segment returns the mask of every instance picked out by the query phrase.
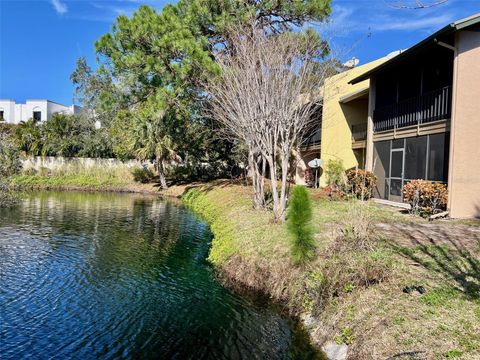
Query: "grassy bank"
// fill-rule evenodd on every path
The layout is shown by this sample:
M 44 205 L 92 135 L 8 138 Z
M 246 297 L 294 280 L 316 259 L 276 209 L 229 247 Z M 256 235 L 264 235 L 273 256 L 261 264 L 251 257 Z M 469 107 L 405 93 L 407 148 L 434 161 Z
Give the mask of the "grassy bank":
M 107 191 L 130 192 L 158 192 L 158 187 L 154 184 L 141 184 L 134 181 L 132 174 L 129 169 L 113 169 L 97 167 L 85 168 L 66 167 L 66 168 L 53 171 L 44 170 L 42 171 L 25 171 L 10 178 L 9 182 L 12 187 L 24 190 L 69 190 L 92 191 Z
M 291 260 L 287 226 L 273 224 L 269 212 L 251 210 L 250 188 L 220 182 L 189 189 L 183 197 L 184 202 L 208 221 L 215 236 L 209 257 L 224 279 L 234 286 L 244 287 L 265 293 L 280 303 L 290 312 L 305 318 L 313 339 L 319 345 L 331 342 L 348 344 L 350 359 L 383 359 L 388 357 L 430 359 L 443 358 L 480 359 L 480 235 L 477 224 L 460 224 L 453 222 L 428 223 L 388 208 L 380 208 L 375 205 L 344 202 L 331 202 L 313 193 L 315 237 L 318 249 L 315 260 L 305 267 L 295 266 Z M 410 286 L 420 286 L 426 290 L 423 294 L 416 289 Z

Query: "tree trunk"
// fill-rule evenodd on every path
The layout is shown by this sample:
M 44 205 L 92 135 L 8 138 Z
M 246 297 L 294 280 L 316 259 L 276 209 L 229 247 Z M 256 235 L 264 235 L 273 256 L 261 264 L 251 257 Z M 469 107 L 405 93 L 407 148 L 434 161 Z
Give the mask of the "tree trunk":
M 156 164 L 157 162 L 157 170 L 158 172 L 160 185 L 161 189 L 166 189 L 168 188 L 165 177 L 163 165 L 163 161 L 161 159 L 157 159 Z
M 278 214 L 280 215 L 279 220 L 283 222 L 285 219 L 286 201 L 287 187 L 288 171 L 289 165 L 289 161 L 288 157 L 284 155 L 282 158 L 282 167 L 281 172 L 282 176 L 281 183 L 281 188 L 279 210 L 282 213 Z
M 258 162 L 258 155 L 254 154 L 253 151 L 249 151 L 249 167 L 251 172 L 253 192 L 253 208 L 258 209 L 263 207 L 264 197 L 263 190 L 261 186 L 261 176 L 259 171 Z
M 273 202 L 273 208 L 274 218 L 275 222 L 282 222 L 282 215 L 283 211 L 282 211 L 278 192 L 277 185 L 277 175 L 275 159 L 270 155 L 267 159 L 270 168 L 271 190 Z

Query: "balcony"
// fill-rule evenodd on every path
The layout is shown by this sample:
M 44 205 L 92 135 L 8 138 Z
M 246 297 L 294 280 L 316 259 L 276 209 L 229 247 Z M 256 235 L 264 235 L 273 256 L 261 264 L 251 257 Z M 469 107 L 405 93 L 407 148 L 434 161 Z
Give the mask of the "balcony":
M 440 120 L 450 119 L 451 115 L 451 86 L 448 86 L 423 94 L 417 97 L 412 98 L 381 108 L 375 109 L 373 118 L 374 132 L 393 130 L 400 128 L 419 125 Z
M 319 146 L 321 142 L 321 129 L 318 128 L 311 132 L 309 136 L 305 138 L 304 139 L 301 144 L 300 148 L 305 149 L 306 149 Z
M 356 124 L 351 126 L 352 139 L 352 143 L 359 141 L 361 141 L 366 140 L 367 136 L 367 123 L 364 123 L 360 124 Z

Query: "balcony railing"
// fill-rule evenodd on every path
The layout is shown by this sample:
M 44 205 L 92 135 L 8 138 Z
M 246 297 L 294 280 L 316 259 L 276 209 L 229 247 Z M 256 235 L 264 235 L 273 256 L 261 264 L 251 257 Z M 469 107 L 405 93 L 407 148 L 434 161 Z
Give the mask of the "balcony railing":
M 356 124 L 351 126 L 352 138 L 352 142 L 366 140 L 367 136 L 367 125 L 368 124 L 365 123 L 361 124 Z
M 313 146 L 319 145 L 321 142 L 321 131 L 320 129 L 316 129 L 315 131 L 310 134 L 311 135 L 307 137 L 302 141 L 301 146 L 303 148 L 307 148 Z
M 414 125 L 418 125 L 444 119 L 449 119 L 451 116 L 451 86 L 447 86 L 421 95 L 417 97 L 412 98 L 381 108 L 374 110 L 373 122 L 375 132 L 390 130 Z

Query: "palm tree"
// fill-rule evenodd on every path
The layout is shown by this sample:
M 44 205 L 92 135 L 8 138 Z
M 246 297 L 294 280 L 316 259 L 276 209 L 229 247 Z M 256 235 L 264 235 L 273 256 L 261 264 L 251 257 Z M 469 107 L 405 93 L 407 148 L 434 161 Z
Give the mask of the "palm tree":
M 164 167 L 164 162 L 173 159 L 176 155 L 172 139 L 169 135 L 165 125 L 165 112 L 163 111 L 153 113 L 149 111 L 140 111 L 135 118 L 134 132 L 133 136 L 134 142 L 133 146 L 135 155 L 139 160 L 149 160 L 153 161 L 159 176 L 160 185 L 162 189 L 168 188 L 166 181 Z
M 43 145 L 43 139 L 42 130 L 38 122 L 32 119 L 27 120 L 29 121 L 21 121 L 15 130 L 15 138 L 18 145 L 21 150 L 27 155 L 37 155 L 41 154 Z

